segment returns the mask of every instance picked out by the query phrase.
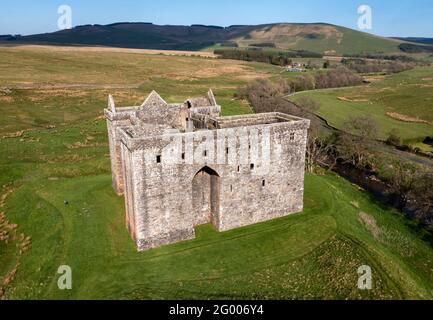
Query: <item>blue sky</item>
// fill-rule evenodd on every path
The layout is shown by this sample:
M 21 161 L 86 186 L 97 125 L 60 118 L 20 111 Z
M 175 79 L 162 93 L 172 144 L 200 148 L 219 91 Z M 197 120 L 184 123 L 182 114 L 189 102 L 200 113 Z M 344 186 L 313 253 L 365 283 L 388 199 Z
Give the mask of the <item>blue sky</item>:
M 236 24 L 255 24 L 277 22 L 324 22 L 336 24 L 356 29 L 358 17 L 357 11 L 358 5 L 367 4 L 372 8 L 373 18 L 373 28 L 370 32 L 375 34 L 387 36 L 416 36 L 433 37 L 433 0 L 402 0 L 396 1 L 384 0 L 249 0 L 122 0 L 21 0 L 4 0 L 0 5 L 0 34 L 30 34 L 57 31 L 57 10 L 60 5 L 70 5 L 72 9 L 72 20 L 73 26 L 84 24 L 105 24 L 122 21 L 133 21 L 152 22 L 156 24 L 180 24 L 184 25 L 201 24 L 226 26 Z

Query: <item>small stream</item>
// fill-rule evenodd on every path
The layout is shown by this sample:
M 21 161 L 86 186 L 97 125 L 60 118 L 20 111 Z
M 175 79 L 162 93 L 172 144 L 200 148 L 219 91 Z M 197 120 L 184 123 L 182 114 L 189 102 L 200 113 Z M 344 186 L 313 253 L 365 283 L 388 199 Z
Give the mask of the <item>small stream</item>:
M 350 164 L 339 163 L 334 167 L 334 171 L 347 180 L 361 187 L 367 191 L 376 199 L 403 211 L 405 213 L 409 213 L 411 212 L 406 212 L 406 208 L 402 208 L 399 198 L 399 196 L 389 192 L 389 188 L 387 184 L 377 178 L 373 172 L 366 170 L 362 170 L 357 168 Z

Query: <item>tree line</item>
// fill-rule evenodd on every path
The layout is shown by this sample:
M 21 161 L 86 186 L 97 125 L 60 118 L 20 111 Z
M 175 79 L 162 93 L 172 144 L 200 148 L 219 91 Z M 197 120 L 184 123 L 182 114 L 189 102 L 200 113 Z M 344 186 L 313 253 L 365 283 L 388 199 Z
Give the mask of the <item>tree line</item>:
M 344 54 L 343 57 L 348 58 L 358 58 L 376 60 L 388 60 L 392 61 L 409 62 L 417 62 L 419 61 L 415 58 L 407 55 L 395 55 L 375 54 Z
M 345 58 L 340 62 L 349 69 L 358 73 L 378 73 L 382 72 L 391 73 L 397 73 L 412 69 L 416 66 L 416 62 L 404 62 L 397 60 L 393 61 L 387 60 L 369 60 L 353 58 Z
M 291 58 L 322 58 L 321 54 L 308 51 L 301 50 L 295 51 L 280 51 L 264 50 L 260 48 L 251 49 L 230 49 L 218 49 L 214 50 L 214 54 L 218 55 L 221 59 L 229 59 L 260 62 L 267 63 L 275 65 L 284 66 L 291 64 L 292 61 Z

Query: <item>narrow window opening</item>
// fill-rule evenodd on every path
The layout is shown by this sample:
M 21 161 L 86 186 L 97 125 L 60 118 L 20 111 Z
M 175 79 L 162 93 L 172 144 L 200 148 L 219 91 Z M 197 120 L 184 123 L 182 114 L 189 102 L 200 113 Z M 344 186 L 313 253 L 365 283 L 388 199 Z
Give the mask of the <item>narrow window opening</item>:
M 240 166 L 238 166 L 237 171 L 240 172 Z
M 182 160 L 185 160 L 185 153 L 182 153 Z
M 233 192 L 233 187 L 234 186 L 230 185 L 230 192 Z
M 229 148 L 226 148 L 226 154 L 229 154 Z
M 250 169 L 253 170 L 254 170 L 255 166 L 254 164 L 250 164 Z
M 266 185 L 266 181 L 264 180 L 262 180 L 262 187 L 265 187 Z
M 156 161 L 157 163 L 161 163 L 161 155 L 157 155 L 156 157 Z
M 206 149 L 203 153 L 203 156 L 206 157 L 207 157 L 207 151 Z
M 295 133 L 291 133 L 290 136 L 290 141 L 294 141 L 295 139 Z

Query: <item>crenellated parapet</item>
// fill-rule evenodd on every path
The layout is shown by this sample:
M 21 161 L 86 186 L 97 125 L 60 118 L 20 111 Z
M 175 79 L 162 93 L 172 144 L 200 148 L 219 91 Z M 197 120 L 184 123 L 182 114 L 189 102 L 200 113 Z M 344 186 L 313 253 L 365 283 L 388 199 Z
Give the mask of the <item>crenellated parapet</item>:
M 308 120 L 281 113 L 271 113 L 224 117 L 220 117 L 221 108 L 216 101 L 211 89 L 205 97 L 187 99 L 184 103 L 170 104 L 153 91 L 140 106 L 121 108 L 116 107 L 111 96 L 105 113 L 107 120 L 114 187 L 117 192 L 125 195 L 126 225 L 139 250 L 143 250 L 183 240 L 194 238 L 194 225 L 210 223 L 220 232 L 280 217 L 302 211 L 305 157 L 307 133 L 310 124 Z

